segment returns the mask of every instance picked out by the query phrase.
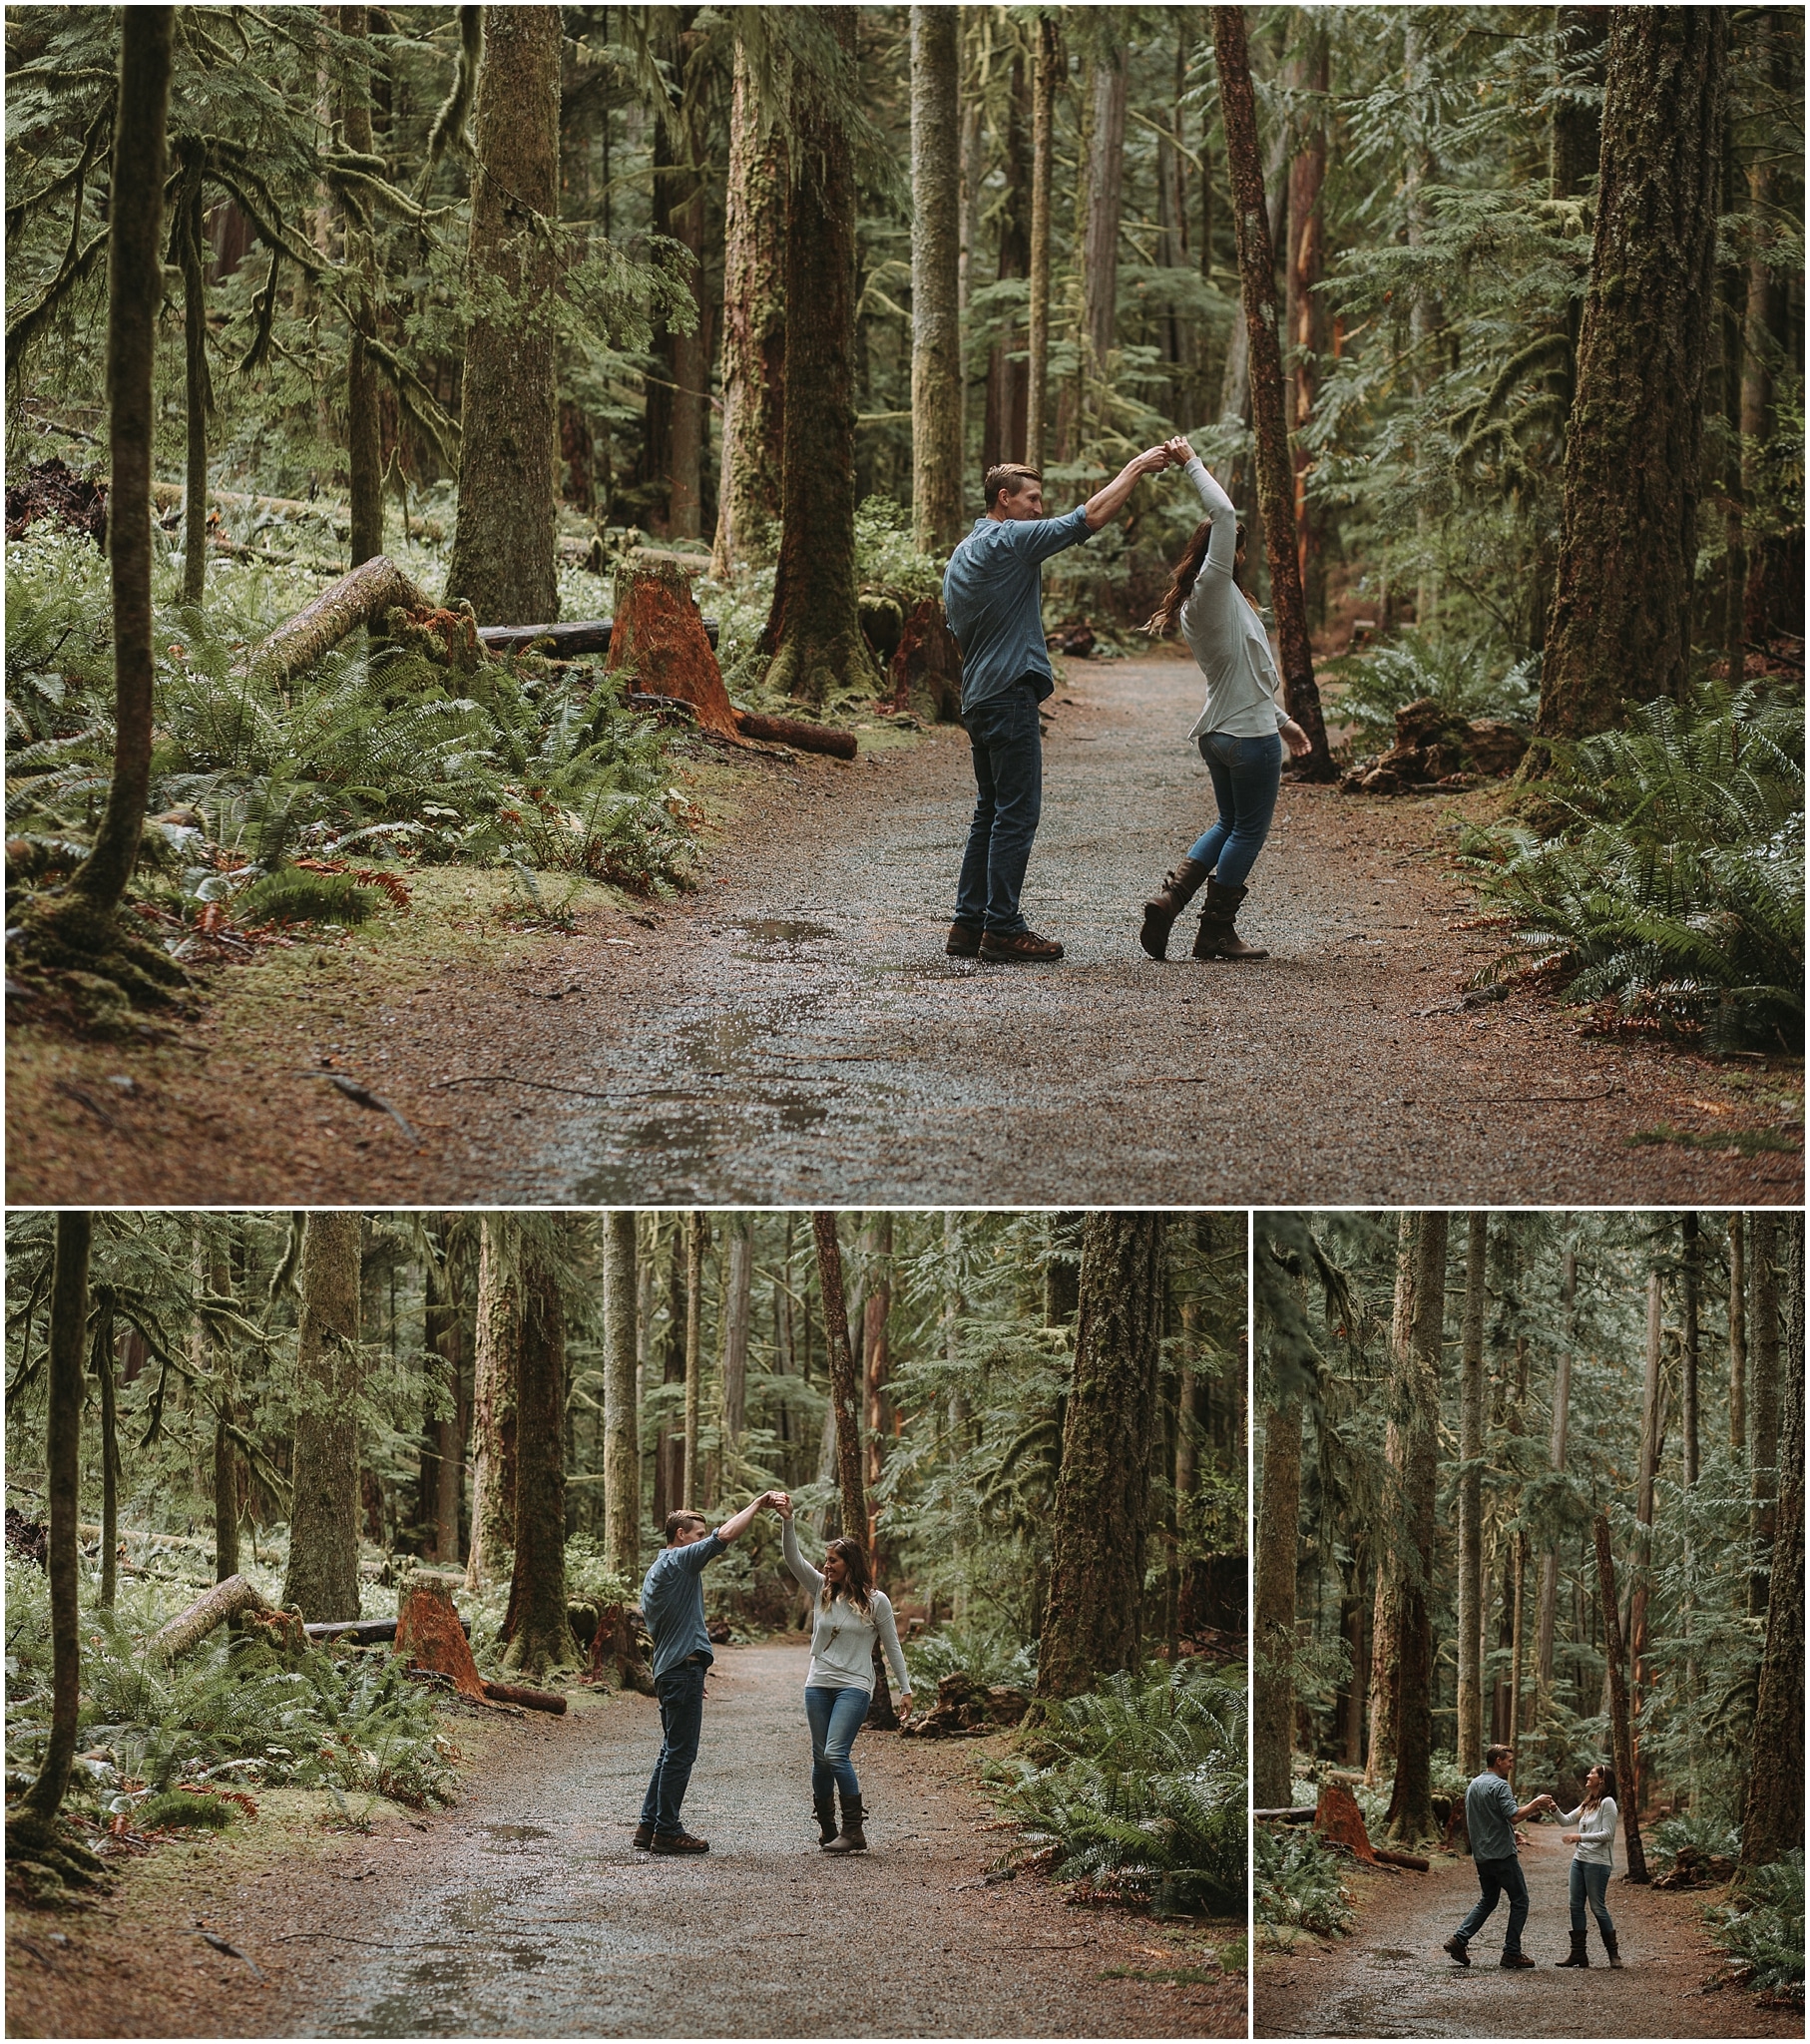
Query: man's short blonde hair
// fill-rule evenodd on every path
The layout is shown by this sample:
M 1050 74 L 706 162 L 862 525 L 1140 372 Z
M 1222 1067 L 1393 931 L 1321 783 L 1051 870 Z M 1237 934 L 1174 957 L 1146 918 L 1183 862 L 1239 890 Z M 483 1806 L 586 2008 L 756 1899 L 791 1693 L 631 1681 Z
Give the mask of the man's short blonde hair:
M 1043 479 L 1040 471 L 1020 463 L 1001 463 L 988 468 L 984 478 L 985 507 L 989 512 L 995 507 L 1002 489 L 1011 495 L 1019 494 L 1027 483 L 1041 483 Z

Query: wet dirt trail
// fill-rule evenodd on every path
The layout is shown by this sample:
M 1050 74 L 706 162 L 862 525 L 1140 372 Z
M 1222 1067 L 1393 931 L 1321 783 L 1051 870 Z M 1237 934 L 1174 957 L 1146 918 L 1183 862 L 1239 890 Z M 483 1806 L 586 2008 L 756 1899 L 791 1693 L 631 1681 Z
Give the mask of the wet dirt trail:
M 697 771 L 710 810 L 703 885 L 680 901 L 589 915 L 570 931 L 506 937 L 481 917 L 413 922 L 388 953 L 374 936 L 231 971 L 212 1012 L 165 1052 L 47 1042 L 9 1109 L 9 1197 L 25 1203 L 928 1205 L 1099 1204 L 1786 1204 L 1801 1197 L 1801 1065 L 1716 1062 L 1644 1044 L 1584 1039 L 1578 1017 L 1531 993 L 1468 1009 L 1460 997 L 1494 947 L 1446 858 L 1465 797 L 1381 799 L 1286 786 L 1240 924 L 1272 957 L 1257 965 L 1191 962 L 1192 918 L 1178 925 L 1166 966 L 1136 948 L 1141 900 L 1211 815 L 1210 780 L 1184 736 L 1200 693 L 1191 661 L 1074 663 L 1050 710 L 1044 818 L 1024 897 L 1032 922 L 1068 946 L 1057 966 L 981 965 L 942 949 L 973 792 L 962 731 L 872 732 L 858 761 L 709 759 Z M 315 1083 L 328 1062 L 393 1104 L 420 1140 Z
M 1722 1958 L 1701 1927 L 1705 1892 L 1662 1892 L 1623 1881 L 1620 1851 L 1606 1896 L 1624 1961 L 1621 1971 L 1608 1970 L 1592 1919 L 1588 1970 L 1555 1968 L 1569 1950 L 1568 1870 L 1574 1848 L 1562 1843 L 1560 1824 L 1530 1825 L 1520 1854 L 1532 1901 L 1522 1944 L 1537 1968 L 1505 1973 L 1499 1964 L 1508 1907 L 1503 1901 L 1472 1943 L 1470 1968 L 1461 1968 L 1441 1949 L 1478 1897 L 1473 1862 L 1436 1854 L 1429 1874 L 1351 1866 L 1346 1881 L 1358 1898 L 1359 1926 L 1348 1939 L 1324 1946 L 1305 1939 L 1293 1956 L 1260 1955 L 1254 1982 L 1254 2034 L 1259 2037 L 1412 2038 L 1766 2038 L 1803 2036 L 1802 2013 L 1763 2007 L 1753 1996 L 1732 1988 L 1705 1989 L 1704 1980 L 1722 1974 Z

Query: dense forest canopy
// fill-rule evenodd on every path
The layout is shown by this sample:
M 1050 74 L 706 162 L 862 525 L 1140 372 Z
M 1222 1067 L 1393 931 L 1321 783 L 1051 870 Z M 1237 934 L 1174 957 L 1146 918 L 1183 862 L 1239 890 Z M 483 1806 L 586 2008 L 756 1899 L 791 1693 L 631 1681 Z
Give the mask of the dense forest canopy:
M 1765 1866 L 1803 1847 L 1801 1796 L 1780 1789 L 1802 1773 L 1803 1233 L 1799 1215 L 1601 1214 L 1259 1216 L 1257 1239 L 1257 1390 L 1262 1481 L 1256 1567 L 1256 1802 L 1272 1806 L 1299 1799 L 1303 1777 L 1341 1776 L 1356 1788 L 1374 1835 L 1408 1843 L 1462 1819 L 1461 1791 L 1491 1741 L 1515 1746 L 1521 1795 L 1549 1788 L 1570 1804 L 1588 1766 L 1612 1759 L 1621 1782 L 1629 1877 L 1655 1862 Z

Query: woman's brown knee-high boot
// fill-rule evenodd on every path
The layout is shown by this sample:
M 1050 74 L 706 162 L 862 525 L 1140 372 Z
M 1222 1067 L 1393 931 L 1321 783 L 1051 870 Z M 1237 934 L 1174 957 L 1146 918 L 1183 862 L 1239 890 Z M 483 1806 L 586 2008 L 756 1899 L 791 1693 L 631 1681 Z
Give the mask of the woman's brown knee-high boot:
M 1192 952 L 1194 958 L 1203 960 L 1216 958 L 1256 960 L 1269 956 L 1265 949 L 1249 946 L 1238 937 L 1234 925 L 1238 910 L 1248 891 L 1242 886 L 1230 886 L 1211 878 L 1207 884 L 1207 899 Z
M 1139 941 L 1146 954 L 1159 961 L 1165 960 L 1167 941 L 1174 921 L 1208 876 L 1209 868 L 1189 857 L 1185 857 L 1162 880 L 1155 895 L 1145 903 Z

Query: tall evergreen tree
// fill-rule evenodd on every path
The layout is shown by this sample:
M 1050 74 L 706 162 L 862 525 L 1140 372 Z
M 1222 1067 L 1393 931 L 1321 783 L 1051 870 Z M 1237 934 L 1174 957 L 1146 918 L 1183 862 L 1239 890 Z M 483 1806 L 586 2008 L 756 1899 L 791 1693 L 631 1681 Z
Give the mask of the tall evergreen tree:
M 290 1546 L 281 1599 L 311 1623 L 353 1619 L 360 1615 L 359 1537 L 362 1521 L 359 1402 L 363 1375 L 359 1335 L 361 1218 L 355 1212 L 316 1210 L 303 1222 L 299 1272 L 300 1313 L 297 1354 Z

